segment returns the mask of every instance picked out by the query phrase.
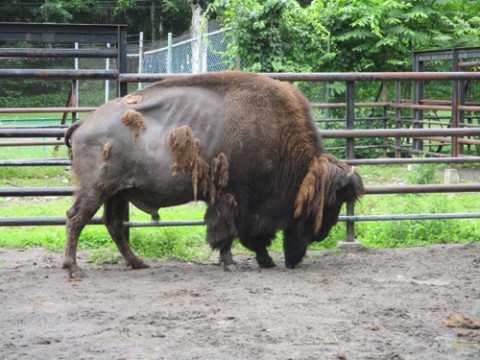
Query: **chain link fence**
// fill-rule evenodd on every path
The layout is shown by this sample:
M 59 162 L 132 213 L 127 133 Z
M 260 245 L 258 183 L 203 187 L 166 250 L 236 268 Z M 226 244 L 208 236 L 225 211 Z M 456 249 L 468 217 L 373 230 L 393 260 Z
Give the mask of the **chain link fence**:
M 228 30 L 221 29 L 221 25 L 217 22 L 211 22 L 204 31 L 194 37 L 191 33 L 178 37 L 162 41 L 145 44 L 140 43 L 135 54 L 130 47 L 128 58 L 130 63 L 137 63 L 137 73 L 196 73 L 213 72 L 225 70 L 229 68 L 228 64 L 223 54 L 226 50 L 229 42 L 228 37 Z M 139 87 L 148 86 L 148 84 L 139 84 Z

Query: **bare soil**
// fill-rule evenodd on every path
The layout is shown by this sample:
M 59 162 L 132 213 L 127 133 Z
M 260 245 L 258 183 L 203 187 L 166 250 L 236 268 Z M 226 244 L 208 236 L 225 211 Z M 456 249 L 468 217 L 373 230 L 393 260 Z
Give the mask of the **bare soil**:
M 460 245 L 439 245 L 421 248 L 391 249 L 343 249 L 310 253 L 297 270 L 284 269 L 282 254 L 273 254 L 278 266 L 272 269 L 259 269 L 251 255 L 236 255 L 242 271 L 238 273 L 225 273 L 213 260 L 202 263 L 150 260 L 151 269 L 131 270 L 120 264 L 96 266 L 87 262 L 85 253 L 80 253 L 80 264 L 89 275 L 81 281 L 71 281 L 60 267 L 62 255 L 35 248 L 22 250 L 0 248 L 0 359 L 397 359 L 480 359 L 480 243 Z

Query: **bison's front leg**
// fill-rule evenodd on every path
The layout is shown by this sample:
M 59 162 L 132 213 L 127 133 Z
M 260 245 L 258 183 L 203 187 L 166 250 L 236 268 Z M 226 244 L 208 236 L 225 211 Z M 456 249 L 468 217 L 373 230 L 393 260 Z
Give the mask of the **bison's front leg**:
M 244 235 L 240 236 L 240 240 L 242 244 L 249 249 L 255 252 L 256 256 L 256 261 L 260 267 L 269 268 L 277 266 L 269 254 L 267 248 L 271 244 L 272 240 L 275 236 L 275 232 L 270 234 L 265 234 L 253 236 Z
M 110 235 L 116 244 L 119 251 L 124 259 L 127 266 L 130 266 L 134 269 L 148 268 L 149 266 L 143 262 L 143 260 L 136 256 L 131 249 L 124 235 L 123 220 L 124 215 L 128 207 L 128 200 L 121 194 L 117 194 L 105 201 L 104 206 L 104 215 L 103 219 Z
M 307 232 L 303 231 L 297 226 L 291 226 L 284 231 L 284 246 L 285 266 L 291 269 L 295 268 L 302 260 L 306 253 L 308 245 L 311 241 L 311 235 Z
M 63 264 L 63 268 L 68 270 L 70 278 L 78 278 L 85 277 L 85 272 L 76 264 L 76 254 L 80 233 L 88 222 L 100 207 L 102 201 L 99 196 L 83 193 L 85 192 L 80 191 L 72 207 L 67 212 L 67 239 Z

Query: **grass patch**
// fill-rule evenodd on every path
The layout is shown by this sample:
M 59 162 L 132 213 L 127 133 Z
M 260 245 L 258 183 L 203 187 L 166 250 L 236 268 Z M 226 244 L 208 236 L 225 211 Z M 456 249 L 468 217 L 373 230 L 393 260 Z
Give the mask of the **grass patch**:
M 422 246 L 437 243 L 450 243 L 480 241 L 480 227 L 477 219 L 453 219 L 443 220 L 438 219 L 434 220 L 416 220 L 369 222 L 360 222 L 356 224 L 357 239 L 367 246 L 376 247 L 393 247 Z M 386 214 L 420 214 L 474 212 L 478 211 L 478 204 L 480 200 L 480 193 L 463 193 L 461 194 L 405 194 L 380 196 L 376 195 L 365 197 L 358 208 L 358 212 L 365 215 Z

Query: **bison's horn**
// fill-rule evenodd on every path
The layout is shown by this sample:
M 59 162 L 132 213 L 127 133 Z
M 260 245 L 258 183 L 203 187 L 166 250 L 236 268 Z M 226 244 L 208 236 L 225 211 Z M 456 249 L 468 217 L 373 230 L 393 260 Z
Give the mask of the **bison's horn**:
M 355 171 L 355 167 L 353 166 L 352 165 L 351 169 L 347 175 L 347 178 L 349 178 L 353 175 Z

